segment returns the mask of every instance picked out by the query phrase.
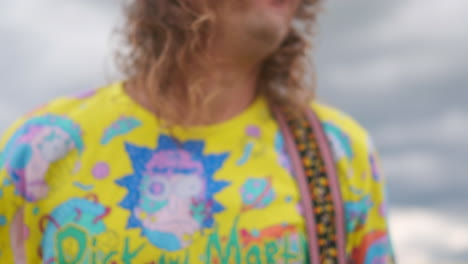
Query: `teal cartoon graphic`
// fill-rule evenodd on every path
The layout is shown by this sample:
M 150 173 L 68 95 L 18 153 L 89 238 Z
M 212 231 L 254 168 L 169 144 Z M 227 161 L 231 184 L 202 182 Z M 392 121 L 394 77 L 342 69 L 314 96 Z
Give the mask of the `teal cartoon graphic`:
M 247 211 L 253 209 L 258 209 L 265 208 L 273 202 L 275 198 L 275 193 L 272 187 L 272 181 L 271 176 L 267 178 L 251 178 L 246 181 L 243 185 L 240 190 L 243 204 L 242 211 Z
M 359 201 L 355 202 L 346 202 L 344 206 L 345 208 L 347 223 L 347 232 L 353 232 L 361 228 L 365 224 L 369 211 L 374 205 L 369 194 Z
M 92 254 L 90 253 L 89 249 L 96 246 L 102 246 L 106 249 L 109 249 L 109 243 L 113 243 L 111 238 L 109 241 L 99 241 L 101 245 L 91 245 L 96 242 L 95 236 L 107 233 L 107 228 L 103 221 L 110 213 L 111 209 L 103 206 L 98 201 L 96 195 L 91 195 L 86 198 L 73 198 L 54 209 L 50 214 L 42 217 L 39 226 L 40 230 L 43 234 L 41 252 L 44 263 L 53 264 L 58 263 L 91 263 Z
M 104 145 L 107 144 L 113 139 L 118 136 L 126 134 L 139 127 L 143 124 L 142 123 L 141 121 L 133 117 L 121 116 L 118 120 L 113 123 L 110 127 L 106 129 L 103 136 L 100 143 Z
M 323 126 L 327 136 L 331 144 L 334 156 L 337 162 L 343 158 L 348 158 L 350 161 L 354 156 L 349 136 L 342 131 L 339 127 L 333 124 L 328 122 L 323 122 Z
M 276 134 L 275 139 L 275 147 L 276 151 L 278 154 L 279 158 L 279 162 L 283 168 L 287 170 L 291 173 L 293 172 L 289 155 L 288 155 L 283 134 L 279 130 Z
M 247 138 L 245 144 L 244 151 L 242 157 L 237 161 L 237 165 L 240 166 L 244 165 L 251 157 L 254 154 L 255 150 L 255 145 L 256 141 L 260 138 L 261 134 L 261 131 L 259 127 L 254 125 L 250 125 L 246 127 L 245 132 L 247 136 Z

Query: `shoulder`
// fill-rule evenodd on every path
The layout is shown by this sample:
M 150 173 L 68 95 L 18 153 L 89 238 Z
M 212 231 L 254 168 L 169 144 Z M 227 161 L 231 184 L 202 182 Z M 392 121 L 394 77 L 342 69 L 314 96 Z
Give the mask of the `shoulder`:
M 24 142 L 32 140 L 31 134 L 37 134 L 41 131 L 45 130 L 58 129 L 63 131 L 77 143 L 82 134 L 79 123 L 84 123 L 79 120 L 91 120 L 91 116 L 98 116 L 107 111 L 111 110 L 112 97 L 118 95 L 119 90 L 117 84 L 113 84 L 108 86 L 93 90 L 88 91 L 77 95 L 59 97 L 33 110 L 19 118 L 2 134 L 2 138 L 0 142 L 0 149 L 6 150 L 9 142 L 19 141 Z M 31 135 L 26 138 L 25 135 Z
M 17 120 L 2 136 L 0 140 L 0 180 L 2 173 L 13 181 L 19 188 L 19 193 L 29 200 L 34 200 L 41 196 L 42 188 L 25 188 L 26 178 L 34 177 L 34 180 L 40 183 L 44 181 L 46 172 L 51 164 L 72 154 L 81 155 L 85 147 L 84 141 L 85 131 L 99 130 L 103 112 L 112 111 L 111 98 L 116 91 L 112 85 L 76 96 L 58 98 L 27 114 Z
M 339 109 L 329 105 L 317 102 L 314 102 L 310 104 L 312 108 L 319 118 L 324 126 L 330 127 L 337 127 L 335 128 L 341 130 L 344 132 L 357 138 L 364 138 L 368 137 L 368 133 L 366 129 L 357 121 L 353 117 Z
M 337 161 L 344 159 L 348 160 L 350 162 L 368 162 L 368 156 L 370 152 L 373 152 L 373 144 L 368 132 L 361 124 L 348 114 L 334 107 L 322 103 L 314 102 L 311 103 L 311 107 L 320 120 L 333 149 L 334 154 Z

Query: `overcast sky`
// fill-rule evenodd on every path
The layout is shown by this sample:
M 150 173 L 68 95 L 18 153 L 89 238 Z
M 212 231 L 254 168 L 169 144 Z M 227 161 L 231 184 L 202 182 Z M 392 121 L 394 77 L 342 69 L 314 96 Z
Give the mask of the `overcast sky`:
M 317 68 L 320 100 L 333 104 L 351 114 L 370 131 L 380 150 L 389 185 L 392 208 L 391 220 L 393 237 L 401 263 L 420 264 L 449 264 L 468 263 L 468 4 L 467 0 L 402 0 L 386 1 L 364 0 L 326 0 L 316 41 L 315 59 Z M 76 0 L 72 1 L 40 0 L 0 1 L 0 80 L 2 84 L 0 91 L 0 131 L 4 130 L 13 121 L 28 110 L 57 96 L 95 88 L 118 79 L 112 60 L 116 37 L 111 36 L 115 26 L 121 20 L 118 0 Z

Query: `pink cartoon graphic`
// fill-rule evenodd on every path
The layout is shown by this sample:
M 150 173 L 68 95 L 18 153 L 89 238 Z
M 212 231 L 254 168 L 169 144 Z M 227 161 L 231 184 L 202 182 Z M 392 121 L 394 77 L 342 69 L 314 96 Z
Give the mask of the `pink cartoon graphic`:
M 73 149 L 77 149 L 79 154 L 83 153 L 84 146 L 81 137 L 81 131 L 78 125 L 74 124 L 69 118 L 49 114 L 42 116 L 31 118 L 16 131 L 6 145 L 4 151 L 0 157 L 0 168 L 4 166 L 12 179 L 19 194 L 29 201 L 36 201 L 46 196 L 49 191 L 49 187 L 45 180 L 47 172 L 51 164 L 63 158 Z

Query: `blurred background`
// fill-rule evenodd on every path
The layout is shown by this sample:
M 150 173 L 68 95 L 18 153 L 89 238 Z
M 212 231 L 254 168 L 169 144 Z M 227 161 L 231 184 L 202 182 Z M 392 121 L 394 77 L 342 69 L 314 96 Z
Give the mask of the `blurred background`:
M 468 264 L 468 0 L 397 0 L 391 1 L 357 0 L 352 1 L 326 0 L 316 40 L 315 60 L 318 73 L 319 99 L 336 106 L 351 114 L 369 130 L 380 150 L 387 177 L 391 203 L 391 231 L 399 262 L 406 264 Z M 113 52 L 116 46 L 115 26 L 122 22 L 119 0 L 76 0 L 70 1 L 48 0 L 0 1 L 0 134 L 17 118 L 31 109 L 55 97 L 99 87 L 120 78 L 113 64 Z

